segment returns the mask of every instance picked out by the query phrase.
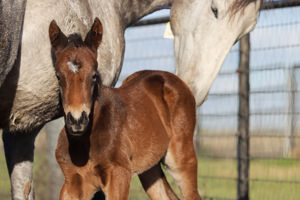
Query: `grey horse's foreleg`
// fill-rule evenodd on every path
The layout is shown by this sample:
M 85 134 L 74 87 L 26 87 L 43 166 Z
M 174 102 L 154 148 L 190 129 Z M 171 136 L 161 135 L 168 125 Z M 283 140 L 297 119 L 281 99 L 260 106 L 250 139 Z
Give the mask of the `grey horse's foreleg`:
M 4 145 L 5 155 L 11 183 L 12 200 L 33 200 L 34 198 L 33 182 L 32 177 L 33 168 L 34 152 L 34 142 L 37 135 L 40 129 L 30 132 L 16 132 L 12 133 L 3 131 L 2 137 Z

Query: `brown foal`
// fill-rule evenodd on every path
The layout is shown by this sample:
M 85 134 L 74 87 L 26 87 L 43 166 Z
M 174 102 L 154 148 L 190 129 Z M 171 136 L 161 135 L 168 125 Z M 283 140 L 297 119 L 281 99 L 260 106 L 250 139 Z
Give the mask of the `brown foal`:
M 52 47 L 56 55 L 55 70 L 59 82 L 61 99 L 65 115 L 65 126 L 60 134 L 56 151 L 56 157 L 65 177 L 65 182 L 61 191 L 60 198 L 66 200 L 91 199 L 95 192 L 102 190 L 108 200 L 128 199 L 131 177 L 137 173 L 145 190 L 151 199 L 178 199 L 167 182 L 159 163 L 164 163 L 180 188 L 182 199 L 191 200 L 200 198 L 197 188 L 197 160 L 193 143 L 193 135 L 195 124 L 195 101 L 191 91 L 184 82 L 171 73 L 159 71 L 142 71 L 135 73 L 127 78 L 119 89 L 107 87 L 102 84 L 100 75 L 97 70 L 97 49 L 102 39 L 102 26 L 100 21 L 96 18 L 84 42 L 78 34 L 74 34 L 67 38 L 54 21 L 50 23 L 49 32 Z

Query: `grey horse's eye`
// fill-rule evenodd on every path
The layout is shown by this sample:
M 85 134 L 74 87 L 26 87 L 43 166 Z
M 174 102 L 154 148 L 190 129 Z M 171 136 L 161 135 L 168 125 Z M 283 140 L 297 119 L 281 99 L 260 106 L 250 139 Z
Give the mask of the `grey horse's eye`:
M 217 17 L 218 19 L 218 9 L 213 5 L 212 4 L 211 9 L 216 19 Z

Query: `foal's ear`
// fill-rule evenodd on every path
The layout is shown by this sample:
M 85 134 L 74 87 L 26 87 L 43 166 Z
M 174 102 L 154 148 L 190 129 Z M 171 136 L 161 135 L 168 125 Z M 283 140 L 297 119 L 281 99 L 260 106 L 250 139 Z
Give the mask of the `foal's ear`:
M 67 37 L 64 34 L 60 29 L 54 20 L 50 23 L 49 30 L 49 35 L 51 43 L 52 48 L 54 49 L 55 53 L 56 54 L 63 49 L 67 45 L 68 41 Z
M 97 18 L 96 17 L 90 31 L 88 33 L 85 39 L 85 44 L 95 53 L 97 53 L 97 49 L 99 46 L 102 40 L 102 38 L 103 28 L 101 23 L 99 19 Z

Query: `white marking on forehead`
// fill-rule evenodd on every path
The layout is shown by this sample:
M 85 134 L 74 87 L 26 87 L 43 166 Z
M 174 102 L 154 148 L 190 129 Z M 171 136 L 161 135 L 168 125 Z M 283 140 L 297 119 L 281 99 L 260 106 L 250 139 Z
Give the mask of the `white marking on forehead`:
M 70 61 L 67 63 L 70 70 L 74 73 L 76 73 L 78 71 L 79 67 L 79 66 Z

